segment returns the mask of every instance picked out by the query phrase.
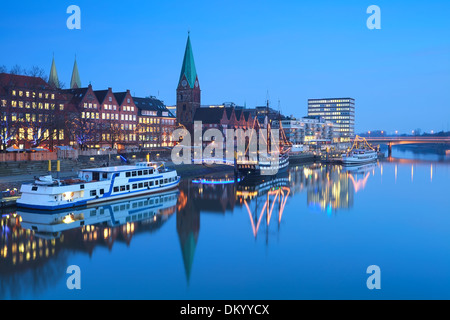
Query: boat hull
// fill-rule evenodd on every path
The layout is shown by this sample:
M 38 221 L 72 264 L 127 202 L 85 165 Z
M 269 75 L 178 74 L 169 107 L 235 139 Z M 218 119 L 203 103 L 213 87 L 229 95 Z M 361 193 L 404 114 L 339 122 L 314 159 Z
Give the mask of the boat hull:
M 58 205 L 49 205 L 33 204 L 19 201 L 20 199 L 17 200 L 16 205 L 18 208 L 35 210 L 44 211 L 54 211 L 67 209 L 71 208 L 75 208 L 97 204 L 129 198 L 135 197 L 167 191 L 178 187 L 180 179 L 171 185 L 168 185 L 156 188 L 139 191 L 131 191 L 127 193 L 118 195 L 114 195 L 91 200 L 82 200 L 74 202 Z

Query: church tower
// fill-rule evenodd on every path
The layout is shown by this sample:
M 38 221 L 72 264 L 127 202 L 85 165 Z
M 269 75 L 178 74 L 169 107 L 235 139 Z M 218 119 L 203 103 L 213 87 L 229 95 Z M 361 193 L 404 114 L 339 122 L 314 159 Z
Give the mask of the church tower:
M 48 84 L 54 88 L 60 89 L 60 83 L 58 77 L 55 63 L 54 56 L 53 56 L 51 68 L 49 78 Z
M 179 123 L 186 127 L 191 132 L 193 132 L 193 121 L 195 112 L 200 106 L 200 99 L 201 93 L 192 50 L 189 33 L 188 37 L 181 71 L 177 89 L 176 109 L 177 121 Z
M 81 88 L 81 83 L 78 68 L 77 64 L 76 57 L 75 58 L 72 75 L 70 84 L 70 88 L 73 89 Z

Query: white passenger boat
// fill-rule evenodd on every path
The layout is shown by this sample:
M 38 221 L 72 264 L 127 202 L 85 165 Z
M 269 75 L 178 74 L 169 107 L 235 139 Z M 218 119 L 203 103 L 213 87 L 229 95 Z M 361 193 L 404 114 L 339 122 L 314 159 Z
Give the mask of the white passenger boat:
M 356 165 L 360 164 L 369 163 L 377 160 L 378 156 L 376 151 L 375 150 L 367 149 L 354 149 L 349 152 L 350 153 L 344 154 L 342 156 L 342 163 L 345 165 Z
M 166 168 L 163 162 L 140 162 L 133 165 L 84 169 L 79 172 L 78 177 L 74 179 L 55 179 L 50 175 L 38 178 L 34 183 L 22 185 L 20 190 L 21 196 L 15 204 L 20 208 L 26 208 L 36 210 L 56 210 L 89 205 L 102 202 L 109 201 L 163 191 L 177 187 L 179 183 L 180 179 L 175 169 Z

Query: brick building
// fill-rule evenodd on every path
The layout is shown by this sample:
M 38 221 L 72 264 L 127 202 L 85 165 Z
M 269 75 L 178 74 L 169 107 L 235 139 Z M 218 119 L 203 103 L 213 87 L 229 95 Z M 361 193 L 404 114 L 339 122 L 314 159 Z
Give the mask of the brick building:
M 154 97 L 148 97 L 144 98 L 134 97 L 133 99 L 137 108 L 138 126 L 137 132 L 138 136 L 138 143 L 141 149 L 146 149 L 164 147 L 170 147 L 174 146 L 174 141 L 172 141 L 172 132 L 177 126 L 176 118 L 167 108 L 162 102 Z
M 45 81 L 38 77 L 0 73 L 0 135 L 1 143 L 0 150 L 4 150 L 8 147 L 14 145 L 21 149 L 39 147 L 43 147 L 51 149 L 55 146 L 69 143 L 65 131 L 65 126 L 67 106 L 67 97 L 65 93 L 52 87 Z

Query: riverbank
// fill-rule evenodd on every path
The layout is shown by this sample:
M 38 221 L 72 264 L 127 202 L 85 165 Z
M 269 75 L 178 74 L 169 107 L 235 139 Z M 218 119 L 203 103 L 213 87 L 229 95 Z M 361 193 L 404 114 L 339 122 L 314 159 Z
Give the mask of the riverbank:
M 9 171 L 4 170 L 0 176 L 0 191 L 8 190 L 20 190 L 21 185 L 34 182 L 36 177 L 49 174 L 46 168 L 49 169 L 46 161 L 47 168 L 43 163 L 30 162 L 27 167 L 26 162 L 22 162 L 20 166 L 10 164 Z M 229 165 L 215 164 L 186 164 L 176 165 L 169 161 L 165 161 L 166 167 L 172 167 L 176 169 L 181 178 L 193 178 L 211 174 L 224 173 L 234 173 L 234 167 Z M 61 172 L 51 171 L 52 177 L 58 177 L 62 179 L 76 176 L 78 170 L 82 168 L 97 167 L 90 162 L 89 165 L 73 162 L 65 163 L 61 167 Z M 292 158 L 292 165 L 311 163 L 317 160 L 315 156 L 311 155 L 299 155 Z M 15 206 L 15 202 L 18 198 L 17 193 L 12 197 L 5 197 L 0 200 L 0 209 Z M 120 163 L 111 163 L 111 165 L 123 165 Z

